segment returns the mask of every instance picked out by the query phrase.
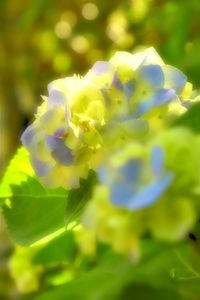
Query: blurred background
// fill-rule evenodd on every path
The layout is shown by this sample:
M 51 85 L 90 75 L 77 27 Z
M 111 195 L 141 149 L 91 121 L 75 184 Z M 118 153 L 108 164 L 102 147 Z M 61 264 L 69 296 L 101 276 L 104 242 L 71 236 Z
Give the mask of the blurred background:
M 47 94 L 47 84 L 52 80 L 78 73 L 82 75 L 88 70 L 95 61 L 108 59 L 116 50 L 133 51 L 140 47 L 154 46 L 167 63 L 174 65 L 184 71 L 196 88 L 200 86 L 199 74 L 200 66 L 200 0 L 194 0 L 104 0 L 90 1 L 84 0 L 61 0 L 57 1 L 49 0 L 0 0 L 0 146 L 0 177 L 2 176 L 10 159 L 20 144 L 19 138 L 23 130 L 32 119 L 37 105 L 42 101 L 40 95 Z M 8 260 L 12 251 L 12 244 L 8 239 L 2 220 L 0 220 L 0 299 L 13 299 L 17 298 L 18 293 L 8 271 Z

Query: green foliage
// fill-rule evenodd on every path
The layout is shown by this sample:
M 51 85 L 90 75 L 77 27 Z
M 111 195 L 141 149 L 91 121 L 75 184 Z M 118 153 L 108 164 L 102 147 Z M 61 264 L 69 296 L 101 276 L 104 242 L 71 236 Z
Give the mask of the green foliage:
M 11 205 L 3 205 L 3 213 L 10 233 L 14 240 L 18 243 L 23 245 L 27 245 L 31 244 L 36 241 L 61 228 L 64 227 L 64 213 L 66 205 L 67 197 L 66 192 L 62 190 L 52 191 L 47 191 L 33 178 L 29 178 L 28 180 L 19 186 L 12 186 L 13 195 L 11 198 Z
M 34 300 L 68 299 L 87 300 L 97 299 L 102 300 L 113 300 L 132 299 L 136 297 L 144 300 L 148 292 L 148 299 L 183 299 L 198 299 L 200 276 L 200 265 L 194 262 L 199 259 L 199 254 L 195 252 L 191 245 L 183 244 L 178 247 L 154 244 L 150 240 L 145 242 L 146 245 L 149 250 L 147 255 L 144 256 L 142 261 L 136 266 L 132 265 L 126 258 L 119 256 L 111 252 L 107 252 L 97 266 L 79 278 L 62 286 L 58 287 L 53 290 L 44 293 L 34 298 Z M 193 280 L 193 285 L 190 284 Z
M 97 180 L 96 175 L 94 171 L 90 171 L 87 181 L 82 179 L 80 182 L 80 187 L 79 189 L 71 190 L 68 196 L 68 201 L 66 210 L 65 219 L 66 225 L 67 225 L 72 221 L 77 219 L 88 201 L 91 198 L 92 192 L 93 187 Z
M 34 173 L 32 168 L 30 165 L 28 156 L 28 151 L 23 147 L 21 147 L 17 152 L 13 159 L 11 161 L 4 176 L 0 185 L 0 198 L 1 200 L 7 198 L 8 198 L 13 195 L 11 185 L 19 185 L 27 180 L 27 178 L 32 177 Z
M 26 152 L 22 147 L 11 162 L 2 184 L 1 187 L 2 192 L 0 197 L 9 198 L 9 201 L 5 202 L 2 208 L 4 217 L 11 236 L 17 243 L 24 245 L 29 245 L 55 231 L 65 226 L 64 219 L 64 215 L 67 199 L 67 194 L 64 189 L 50 190 L 45 190 L 33 175 Z M 20 169 L 18 168 L 19 164 L 22 164 Z
M 10 235 L 15 242 L 22 245 L 29 245 L 51 234 L 65 226 L 65 212 L 67 206 L 67 223 L 74 221 L 87 200 L 91 193 L 92 181 L 94 177 L 93 173 L 88 180 L 83 180 L 79 189 L 69 192 L 61 188 L 50 190 L 44 188 L 33 175 L 33 171 L 30 165 L 28 153 L 24 148 L 21 147 L 11 162 L 0 186 L 0 197 L 3 201 L 2 210 Z
M 196 133 L 199 133 L 200 131 L 200 103 L 196 103 L 198 104 L 194 104 L 187 112 L 177 119 L 176 119 L 172 125 L 175 126 L 182 126 L 187 127 L 191 130 Z
M 74 259 L 76 251 L 75 243 L 74 238 L 72 231 L 66 231 L 54 238 L 47 243 L 44 244 L 34 255 L 32 260 L 33 264 L 38 265 L 44 265 L 60 263 L 67 261 L 71 261 Z
M 148 294 L 148 299 L 153 300 L 159 300 L 161 299 L 166 300 L 170 300 L 174 299 L 179 300 L 183 300 L 183 299 L 178 293 L 173 290 L 167 289 L 168 288 L 163 288 L 157 289 L 147 285 L 133 285 L 126 287 L 126 288 L 117 300 L 121 300 L 125 299 L 127 300 L 131 300 L 134 298 L 132 297 L 139 299 L 146 299 L 146 298 Z

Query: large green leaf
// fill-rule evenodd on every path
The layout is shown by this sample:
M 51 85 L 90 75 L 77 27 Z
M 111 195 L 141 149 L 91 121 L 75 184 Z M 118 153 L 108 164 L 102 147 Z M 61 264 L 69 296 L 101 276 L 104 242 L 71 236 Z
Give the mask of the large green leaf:
M 191 245 L 186 243 L 175 246 L 161 245 L 150 240 L 144 243 L 148 250 L 139 264 L 133 266 L 128 259 L 112 253 L 108 253 L 96 267 L 79 278 L 75 280 L 37 296 L 34 300 L 51 300 L 55 299 L 64 300 L 72 299 L 79 300 L 91 300 L 95 299 L 102 300 L 145 299 L 148 294 L 148 299 L 172 299 L 177 300 L 181 299 L 188 300 L 197 300 L 200 292 L 200 278 L 199 273 L 200 269 L 199 254 L 195 251 Z
M 134 282 L 145 284 L 146 283 L 154 288 L 161 287 L 174 289 L 187 300 L 195 300 L 199 299 L 200 291 L 200 254 L 199 249 L 195 246 L 189 241 L 183 243 L 171 246 L 165 246 L 166 249 L 161 250 L 154 257 L 150 257 L 142 264 L 138 265 L 134 280 Z
M 34 176 L 34 173 L 30 165 L 28 153 L 24 148 L 20 148 L 11 162 L 0 186 L 0 195 L 1 199 L 9 199 L 9 202 L 5 201 L 2 207 L 3 214 L 11 237 L 18 243 L 24 245 L 28 245 L 54 232 L 64 226 L 64 216 L 67 199 L 67 192 L 63 189 L 47 190 L 40 184 Z
M 10 234 L 14 241 L 22 245 L 27 245 L 31 244 L 65 226 L 64 216 L 67 198 L 67 193 L 63 189 L 49 190 L 44 189 L 36 179 L 31 177 L 28 177 L 26 182 L 21 183 L 19 186 L 15 185 L 11 185 L 13 195 L 11 196 L 9 205 L 5 204 L 2 208 L 4 217 Z
M 37 265 L 37 264 L 42 265 L 46 265 L 59 263 L 71 261 L 75 258 L 76 251 L 76 247 L 74 239 L 73 232 L 71 231 L 64 231 L 63 233 L 41 246 L 39 250 L 38 249 L 32 259 L 32 262 Z
M 97 180 L 96 174 L 94 171 L 90 171 L 89 175 L 87 180 L 81 179 L 80 184 L 80 188 L 70 191 L 69 195 L 68 196 L 68 201 L 66 210 L 65 219 L 66 225 L 73 221 L 78 219 L 83 209 L 86 204 L 90 199 L 92 194 L 93 187 Z
M 67 223 L 77 218 L 88 199 L 90 198 L 95 176 L 93 171 L 91 172 L 87 180 L 81 180 L 81 184 L 79 189 L 68 192 L 62 188 L 54 189 L 45 189 L 39 182 L 35 176 L 30 164 L 28 152 L 22 147 L 18 151 L 11 162 L 0 186 L 0 198 L 3 204 L 2 209 L 5 220 L 12 239 L 19 244 L 24 245 L 28 245 L 33 243 L 65 226 L 66 208 L 67 206 Z M 5 201 L 5 199 L 9 199 L 11 201 Z
M 198 104 L 193 105 L 188 111 L 173 122 L 172 126 L 184 126 L 190 128 L 193 132 L 198 133 L 200 133 L 200 103 L 196 103 Z
M 54 300 L 52 299 L 67 300 L 91 300 L 95 299 L 104 300 L 110 300 L 115 299 L 121 290 L 124 279 L 128 269 L 130 269 L 130 264 L 127 260 L 117 256 L 118 255 L 112 254 L 114 255 L 109 255 L 104 259 L 100 265 L 87 273 L 86 273 L 80 278 L 49 291 L 42 294 L 35 298 L 35 300 Z
M 19 185 L 23 182 L 27 181 L 27 178 L 32 177 L 34 176 L 34 172 L 30 164 L 29 160 L 29 156 L 27 151 L 24 147 L 20 147 L 22 148 L 19 148 L 16 154 L 11 161 L 2 180 L 0 184 L 0 200 L 2 200 L 11 196 L 12 196 L 13 192 L 11 186 L 12 184 Z

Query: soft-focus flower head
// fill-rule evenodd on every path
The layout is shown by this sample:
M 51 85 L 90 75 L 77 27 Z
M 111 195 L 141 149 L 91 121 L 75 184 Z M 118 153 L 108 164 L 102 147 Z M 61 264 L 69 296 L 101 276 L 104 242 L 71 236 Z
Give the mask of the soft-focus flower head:
M 77 241 L 79 245 L 82 252 L 91 255 L 95 255 L 97 242 L 100 242 L 111 245 L 115 251 L 124 254 L 128 255 L 134 263 L 138 259 L 140 255 L 139 246 L 139 237 L 143 231 L 144 227 L 142 223 L 140 225 L 140 212 L 134 217 L 125 211 L 118 207 L 111 204 L 108 200 L 108 189 L 104 186 L 99 186 L 95 187 L 92 199 L 88 204 L 84 213 L 82 217 L 82 229 L 77 231 Z
M 61 186 L 68 189 L 79 187 L 79 179 L 87 177 L 89 169 L 96 169 L 104 160 L 105 154 L 130 141 L 142 139 L 150 132 L 163 127 L 170 117 L 186 110 L 186 106 L 190 106 L 189 98 L 192 86 L 186 82 L 186 76 L 176 68 L 166 65 L 152 47 L 144 51 L 134 54 L 123 52 L 117 52 L 109 62 L 99 60 L 84 77 L 74 76 L 53 81 L 48 87 L 48 97 L 43 97 L 43 102 L 37 111 L 35 121 L 25 131 L 22 136 L 22 143 L 29 150 L 33 167 L 45 186 L 53 188 Z
M 10 260 L 9 265 L 10 273 L 14 280 L 15 279 L 18 290 L 23 293 L 27 293 L 34 292 L 38 290 L 40 286 L 40 278 L 43 271 L 43 267 L 42 266 L 34 265 L 31 260 L 32 256 L 33 256 L 35 251 L 34 247 L 23 247 L 17 246 Z
M 40 176 L 41 180 L 46 186 L 51 187 L 62 186 L 66 188 L 73 188 L 79 186 L 79 177 L 86 177 L 90 166 L 89 159 L 100 146 L 102 142 L 99 130 L 104 124 L 104 100 L 102 95 L 99 90 L 94 85 L 87 82 L 80 78 L 76 77 L 58 80 L 50 84 L 48 88 L 49 95 L 38 109 L 34 123 L 27 128 L 22 136 L 22 144 L 29 149 L 32 163 L 37 175 Z
M 142 52 L 134 54 L 132 54 L 125 52 L 118 52 L 113 56 L 109 62 L 102 61 L 96 63 L 86 76 L 98 84 L 102 86 L 102 91 L 109 107 L 110 103 L 110 112 L 120 120 L 132 118 L 149 118 L 149 116 L 156 115 L 163 116 L 168 108 L 173 104 L 179 105 L 179 109 L 185 110 L 181 106 L 184 104 L 183 97 L 189 97 L 191 90 L 191 84 L 187 83 L 187 78 L 181 71 L 169 65 L 165 65 L 163 61 L 153 48 L 150 48 Z
M 46 187 L 53 188 L 61 186 L 67 189 L 78 188 L 80 178 L 86 178 L 90 169 L 96 171 L 100 182 L 95 186 L 93 195 L 87 206 L 82 218 L 82 229 L 77 232 L 77 239 L 82 251 L 90 255 L 95 253 L 96 243 L 101 242 L 108 244 L 116 251 L 127 254 L 133 261 L 137 260 L 140 254 L 140 240 L 146 233 L 161 240 L 173 242 L 181 239 L 186 236 L 196 221 L 195 200 L 200 190 L 199 162 L 198 153 L 200 138 L 184 128 L 168 128 L 171 120 L 188 109 L 196 99 L 192 99 L 192 87 L 183 73 L 174 67 L 165 64 L 152 47 L 141 52 L 134 54 L 123 52 L 118 52 L 108 61 L 98 61 L 84 77 L 75 76 L 56 80 L 48 85 L 48 97 L 43 97 L 43 102 L 37 111 L 35 121 L 25 131 L 22 136 L 22 143 L 29 151 L 32 164 L 41 181 Z
M 125 208 L 132 211 L 144 208 L 150 206 L 159 200 L 162 196 L 166 194 L 170 187 L 170 194 L 181 194 L 184 190 L 184 195 L 192 195 L 199 185 L 200 181 L 200 165 L 198 157 L 199 141 L 199 137 L 195 135 L 187 129 L 183 128 L 172 128 L 161 132 L 154 138 L 146 142 L 132 142 L 124 145 L 107 157 L 107 160 L 97 171 L 101 184 L 107 186 L 109 191 L 109 198 L 111 203 L 117 206 Z
M 114 205 L 132 210 L 135 210 L 147 207 L 156 201 L 167 189 L 170 185 L 173 179 L 173 173 L 164 170 L 164 153 L 163 149 L 157 146 L 153 147 L 150 151 L 150 155 L 149 156 L 144 146 L 136 144 L 126 145 L 124 149 L 120 149 L 120 152 L 115 154 L 105 166 L 99 168 L 98 172 L 101 183 L 109 187 L 110 195 L 109 194 L 110 200 Z
M 106 163 L 99 168 L 98 171 L 100 182 L 96 187 L 92 198 L 87 206 L 82 218 L 82 223 L 88 236 L 93 235 L 93 244 L 98 241 L 106 243 L 110 245 L 118 252 L 127 254 L 133 259 L 137 258 L 140 252 L 140 245 L 139 241 L 145 234 L 149 234 L 157 239 L 169 242 L 174 242 L 182 239 L 187 235 L 194 225 L 197 220 L 197 216 L 196 212 L 199 207 L 196 203 L 196 198 L 200 185 L 200 175 L 199 150 L 200 136 L 193 134 L 189 129 L 176 127 L 161 131 L 156 137 L 145 142 L 135 142 L 129 143 L 112 153 L 107 159 Z M 78 244 L 81 240 L 81 249 L 85 252 L 88 242 L 82 233 L 82 240 L 79 236 Z

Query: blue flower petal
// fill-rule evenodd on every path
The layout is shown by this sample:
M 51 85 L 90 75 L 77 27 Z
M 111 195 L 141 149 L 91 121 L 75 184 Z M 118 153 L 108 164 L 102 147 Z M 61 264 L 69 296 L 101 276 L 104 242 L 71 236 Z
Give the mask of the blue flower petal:
M 169 173 L 162 178 L 162 179 L 158 181 L 148 185 L 141 191 L 136 195 L 134 197 L 134 194 L 131 200 L 129 197 L 129 201 L 126 201 L 126 207 L 131 210 L 135 210 L 147 207 L 154 203 L 154 202 L 160 198 L 163 193 L 167 190 L 171 183 L 173 178 L 173 174 Z
M 35 158 L 32 158 L 31 161 L 37 176 L 46 176 L 51 172 L 52 168 L 50 165 L 43 161 L 39 160 Z
M 154 94 L 154 106 L 159 106 L 168 102 L 172 100 L 176 97 L 176 94 L 174 90 L 172 89 L 163 89 Z
M 25 147 L 29 147 L 36 133 L 35 128 L 31 125 L 27 127 L 23 133 L 21 137 L 21 141 L 22 143 Z
M 62 128 L 59 128 L 55 131 L 54 136 L 58 138 L 63 136 L 65 134 L 66 130 L 67 129 L 60 127 Z
M 99 169 L 98 167 L 97 174 L 98 172 L 98 177 L 101 183 L 104 184 L 108 184 L 108 180 L 109 178 L 108 173 L 105 167 L 100 167 Z
M 137 191 L 132 188 L 131 185 L 128 185 L 122 182 L 116 182 L 112 185 L 111 189 L 110 198 L 111 202 L 115 205 L 126 208 L 130 210 L 136 210 L 144 208 L 149 206 L 159 199 L 163 193 L 167 190 L 171 183 L 173 179 L 173 174 L 169 173 L 168 173 L 161 179 L 144 187 L 141 191 Z
M 105 61 L 97 61 L 93 66 L 91 70 L 92 70 L 95 75 L 101 75 L 108 72 L 108 71 L 112 70 L 112 65 L 109 63 Z
M 153 173 L 156 178 L 160 178 L 162 176 L 163 172 L 164 156 L 164 154 L 163 149 L 158 146 L 154 146 L 151 153 L 151 164 Z
M 48 104 L 52 106 L 57 106 L 66 105 L 66 98 L 65 94 L 60 91 L 56 90 L 51 90 L 48 99 Z
M 167 84 L 170 88 L 172 88 L 178 93 L 180 93 L 184 87 L 186 83 L 187 79 L 187 77 L 181 71 L 174 67 L 169 65 L 166 65 L 164 69 L 165 73 L 165 80 Z
M 164 84 L 164 74 L 162 68 L 158 65 L 145 65 L 140 68 L 139 73 L 141 77 L 141 79 L 145 81 L 154 89 L 159 89 L 163 88 Z
M 107 105 L 108 106 L 112 103 L 110 98 L 107 94 L 107 89 L 105 88 L 101 88 L 101 92 L 104 98 L 106 106 Z
M 137 118 L 141 116 L 147 112 L 151 109 L 155 107 L 157 107 L 166 103 L 172 100 L 176 97 L 176 94 L 174 90 L 172 89 L 162 89 L 149 98 L 144 100 L 140 103 L 138 105 L 137 110 L 135 115 Z
M 54 121 L 56 112 L 54 109 L 50 109 L 48 110 L 42 115 L 40 119 L 41 120 L 41 124 L 42 123 L 45 125 L 47 125 L 48 122 L 52 122 L 53 119 Z
M 133 190 L 131 186 L 124 183 L 125 182 L 119 181 L 115 181 L 110 188 L 110 201 L 115 205 L 121 207 L 127 208 L 127 206 L 133 197 Z
M 124 88 L 125 94 L 128 100 L 130 100 L 132 97 L 135 90 L 136 83 L 135 80 L 131 80 L 129 81 L 124 84 Z
M 120 90 L 123 90 L 123 85 L 119 79 L 116 73 L 115 72 L 111 86 L 115 86 L 116 87 Z
M 126 181 L 126 183 L 132 185 L 132 186 L 137 184 L 140 179 L 140 175 L 142 166 L 142 161 L 139 159 L 132 159 L 134 160 L 129 160 L 125 165 L 119 168 L 119 172 L 121 176 L 122 176 L 124 181 Z
M 61 139 L 53 136 L 47 135 L 46 138 L 46 142 L 49 147 L 52 151 L 52 155 L 55 160 L 61 164 L 64 165 L 68 166 L 73 164 L 74 162 L 73 156 L 70 149 L 65 145 L 64 140 Z

